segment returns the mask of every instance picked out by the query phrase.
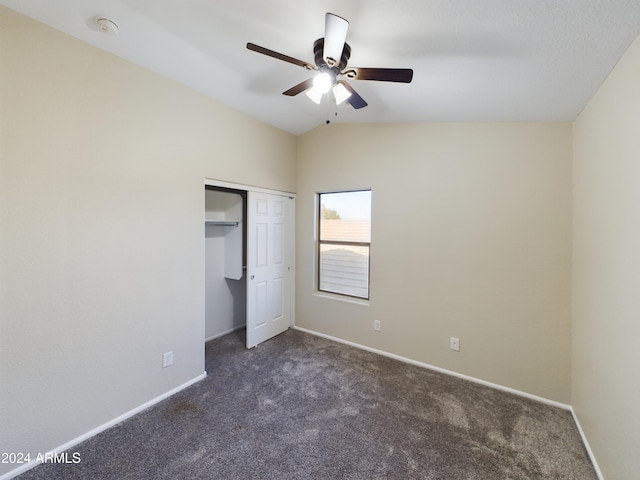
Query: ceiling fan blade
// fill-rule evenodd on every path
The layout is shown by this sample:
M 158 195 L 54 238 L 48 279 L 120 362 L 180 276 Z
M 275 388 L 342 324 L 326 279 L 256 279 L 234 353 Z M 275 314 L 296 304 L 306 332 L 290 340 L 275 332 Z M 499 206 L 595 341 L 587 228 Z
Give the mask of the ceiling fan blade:
M 329 66 L 337 65 L 341 59 L 349 24 L 347 20 L 331 13 L 326 13 L 325 20 L 325 31 L 323 57 Z
M 257 45 L 252 43 L 247 43 L 247 48 L 252 51 L 259 53 L 296 65 L 300 66 L 309 70 L 314 70 L 317 68 L 315 66 L 309 63 L 274 51 Z
M 294 96 L 306 90 L 307 90 L 313 86 L 313 79 L 308 79 L 283 92 L 283 95 L 292 96 Z
M 341 84 L 352 94 L 345 101 L 351 105 L 355 109 L 365 108 L 368 104 L 346 81 L 340 80 L 342 81 L 337 82 Z
M 413 76 L 413 69 L 381 68 L 350 68 L 342 74 L 351 79 L 362 80 L 369 80 L 395 82 L 406 83 L 411 83 Z

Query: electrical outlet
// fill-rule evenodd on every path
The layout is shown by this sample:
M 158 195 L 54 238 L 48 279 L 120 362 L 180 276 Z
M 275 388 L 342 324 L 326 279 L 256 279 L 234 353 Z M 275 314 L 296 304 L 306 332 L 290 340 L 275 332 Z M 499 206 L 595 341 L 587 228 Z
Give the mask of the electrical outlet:
M 377 331 L 381 331 L 381 321 L 379 320 L 374 320 L 374 330 Z
M 174 352 L 171 351 L 164 353 L 162 357 L 162 368 L 170 367 L 173 363 L 173 353 Z
M 459 339 L 455 337 L 451 337 L 450 340 L 450 349 L 456 351 L 460 351 L 460 341 Z

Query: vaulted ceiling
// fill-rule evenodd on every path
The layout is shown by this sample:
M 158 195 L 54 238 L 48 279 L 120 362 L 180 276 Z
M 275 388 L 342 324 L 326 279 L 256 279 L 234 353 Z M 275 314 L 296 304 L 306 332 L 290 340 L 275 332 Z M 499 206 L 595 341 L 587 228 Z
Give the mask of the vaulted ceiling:
M 640 31 L 640 1 L 629 0 L 304 0 L 0 0 L 4 5 L 109 52 L 190 87 L 240 111 L 297 135 L 327 121 L 359 123 L 370 122 L 563 121 L 575 119 Z M 313 64 L 313 41 L 324 36 L 326 11 L 349 20 L 347 40 L 352 49 L 349 67 L 413 68 L 414 76 L 411 84 L 352 80 L 348 81 L 369 105 L 357 111 L 347 104 L 313 103 L 303 94 L 288 98 L 281 93 L 313 75 L 307 69 L 247 50 L 247 41 Z M 96 16 L 108 17 L 120 27 L 118 35 L 105 35 L 95 23 Z

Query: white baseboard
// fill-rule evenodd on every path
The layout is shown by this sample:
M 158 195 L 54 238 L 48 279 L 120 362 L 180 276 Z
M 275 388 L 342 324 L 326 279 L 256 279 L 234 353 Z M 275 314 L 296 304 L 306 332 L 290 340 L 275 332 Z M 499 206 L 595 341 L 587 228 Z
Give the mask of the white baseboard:
M 242 326 L 234 327 L 232 328 L 217 334 L 213 335 L 209 337 L 205 338 L 205 343 L 218 338 L 224 336 L 233 332 L 241 329 L 246 328 L 246 325 L 240 325 Z
M 599 480 L 604 480 L 604 477 L 602 473 L 595 457 L 586 436 L 584 432 L 577 416 L 572 406 L 570 410 L 583 442 L 593 466 Z
M 104 424 L 99 426 L 88 432 L 46 453 L 49 454 L 59 454 L 98 434 L 143 411 L 186 388 L 202 380 L 206 377 L 206 371 L 204 373 L 173 389 L 115 418 Z M 33 461 L 24 464 L 0 476 L 0 480 L 8 480 L 37 466 L 39 462 Z
M 293 328 L 300 331 L 325 338 L 334 341 L 361 349 L 410 364 L 456 377 L 496 389 L 510 393 L 552 406 L 571 411 L 571 406 L 569 405 L 508 387 L 445 369 L 380 350 L 321 333 L 300 327 L 294 326 Z

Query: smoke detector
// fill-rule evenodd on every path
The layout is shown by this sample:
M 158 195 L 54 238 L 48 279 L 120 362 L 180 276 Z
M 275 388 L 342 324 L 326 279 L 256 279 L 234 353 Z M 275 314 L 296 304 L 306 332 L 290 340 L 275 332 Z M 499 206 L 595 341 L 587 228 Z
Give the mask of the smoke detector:
M 103 17 L 96 17 L 96 23 L 98 27 L 101 31 L 107 35 L 112 36 L 116 35 L 119 31 L 118 25 L 113 21 L 107 18 Z

